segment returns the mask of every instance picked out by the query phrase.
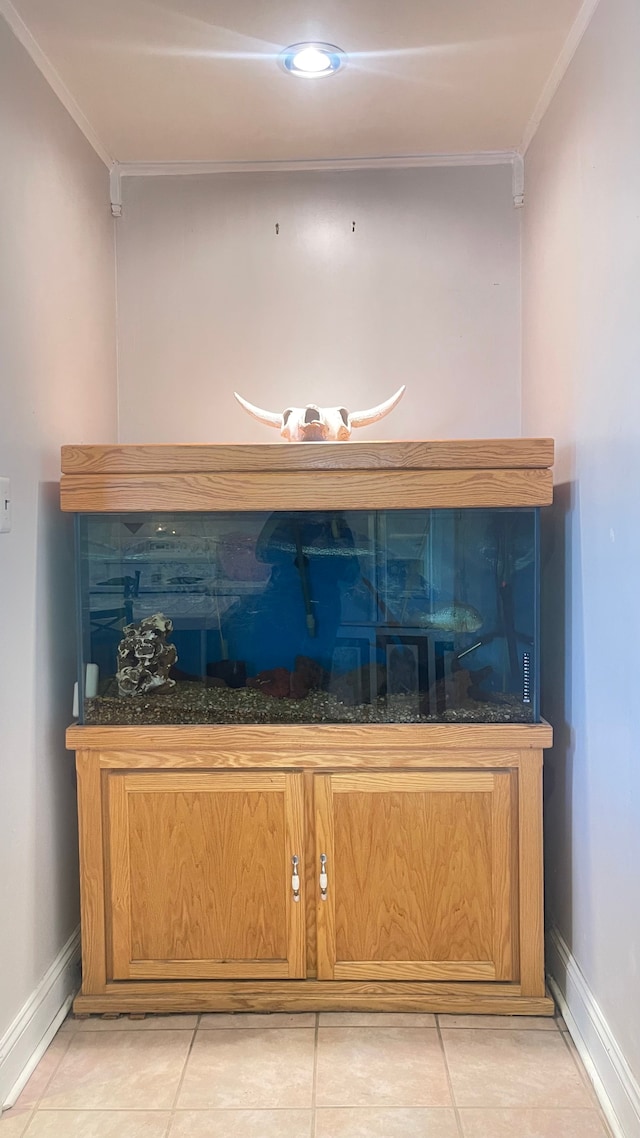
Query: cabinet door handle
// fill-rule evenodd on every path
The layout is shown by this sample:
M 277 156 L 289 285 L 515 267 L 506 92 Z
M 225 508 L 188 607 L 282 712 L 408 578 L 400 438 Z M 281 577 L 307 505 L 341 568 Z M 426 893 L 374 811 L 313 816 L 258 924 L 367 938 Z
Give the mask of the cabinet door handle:
M 299 858 L 297 855 L 293 855 L 291 859 L 292 865 L 292 872 L 291 885 L 293 893 L 293 898 L 294 902 L 300 902 L 300 888 L 299 865 Z
M 321 901 L 327 901 L 328 878 L 327 871 L 326 872 L 327 856 L 324 854 L 320 854 L 320 874 L 319 878 L 320 894 Z

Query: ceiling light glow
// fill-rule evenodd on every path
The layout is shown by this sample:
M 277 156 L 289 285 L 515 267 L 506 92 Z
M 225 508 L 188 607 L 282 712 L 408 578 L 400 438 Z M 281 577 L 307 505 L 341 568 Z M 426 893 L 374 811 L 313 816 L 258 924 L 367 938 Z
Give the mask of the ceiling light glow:
M 282 51 L 279 57 L 279 62 L 282 68 L 290 74 L 304 78 L 318 78 L 333 74 L 344 66 L 346 62 L 346 55 L 342 50 L 334 45 L 323 43 L 300 43 L 289 46 Z
M 331 65 L 331 59 L 328 53 L 322 51 L 315 47 L 307 47 L 296 53 L 292 61 L 292 65 L 295 70 L 314 73 L 327 70 Z

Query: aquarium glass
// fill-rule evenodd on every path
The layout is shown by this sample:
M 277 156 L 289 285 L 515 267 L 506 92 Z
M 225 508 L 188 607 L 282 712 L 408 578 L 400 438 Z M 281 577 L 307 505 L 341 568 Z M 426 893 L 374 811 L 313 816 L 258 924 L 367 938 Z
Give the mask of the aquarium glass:
M 499 722 L 538 721 L 539 593 L 538 510 L 520 509 L 466 509 L 79 515 L 77 521 L 80 722 L 92 724 Z

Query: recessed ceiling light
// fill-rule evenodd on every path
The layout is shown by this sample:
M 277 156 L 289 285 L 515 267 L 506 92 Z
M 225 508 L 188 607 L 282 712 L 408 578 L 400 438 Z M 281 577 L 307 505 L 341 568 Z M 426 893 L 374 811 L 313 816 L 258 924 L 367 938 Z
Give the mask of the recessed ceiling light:
M 307 42 L 292 45 L 284 49 L 279 56 L 279 63 L 284 70 L 293 75 L 306 78 L 319 78 L 333 74 L 346 65 L 346 55 L 342 50 L 334 45 L 317 42 Z

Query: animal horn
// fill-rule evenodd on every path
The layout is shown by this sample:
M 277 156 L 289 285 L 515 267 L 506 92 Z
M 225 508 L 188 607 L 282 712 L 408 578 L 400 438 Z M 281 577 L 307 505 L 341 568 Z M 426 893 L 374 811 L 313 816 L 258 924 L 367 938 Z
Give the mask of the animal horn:
M 282 425 L 282 415 L 261 409 L 247 401 L 234 391 L 235 398 L 244 409 L 257 420 L 263 423 L 280 429 Z
M 386 415 L 397 405 L 405 391 L 405 385 L 402 385 L 392 397 L 376 406 L 366 410 L 354 412 L 349 415 L 349 423 L 351 427 L 361 427 L 366 426 L 379 420 Z

